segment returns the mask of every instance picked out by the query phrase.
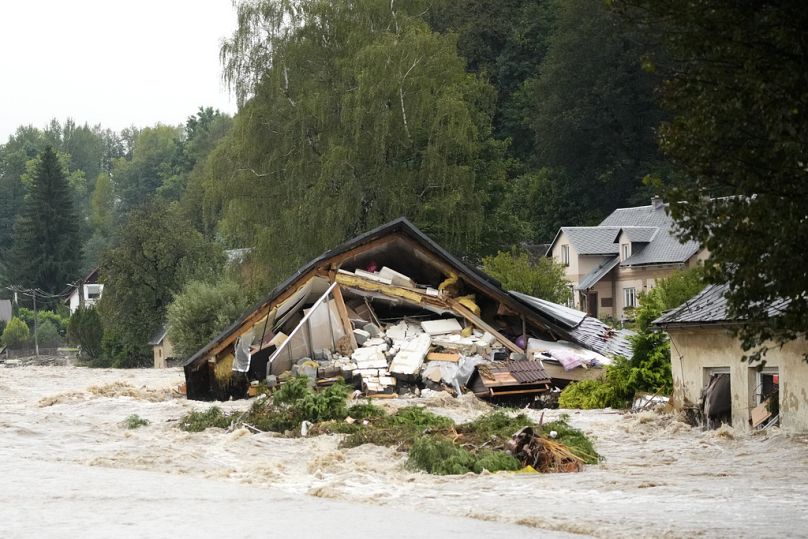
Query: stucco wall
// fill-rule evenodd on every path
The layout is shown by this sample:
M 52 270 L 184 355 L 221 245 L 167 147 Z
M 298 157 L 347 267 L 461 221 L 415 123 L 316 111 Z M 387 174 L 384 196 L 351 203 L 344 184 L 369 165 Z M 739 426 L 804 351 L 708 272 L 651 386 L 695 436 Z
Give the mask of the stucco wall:
M 173 345 L 168 338 L 164 338 L 159 345 L 155 345 L 153 348 L 154 368 L 165 368 L 167 365 L 166 360 L 174 355 Z
M 741 361 L 743 352 L 737 339 L 725 328 L 702 327 L 690 329 L 671 328 L 668 332 L 671 338 L 671 356 L 674 387 L 672 404 L 679 409 L 685 404 L 698 404 L 707 378 L 706 368 L 729 367 L 732 399 L 732 426 L 739 430 L 750 430 L 750 410 L 755 407 L 756 369 Z M 766 367 L 777 367 L 779 372 L 781 427 L 789 432 L 808 432 L 808 363 L 803 361 L 802 354 L 808 352 L 808 342 L 801 339 L 769 351 L 766 357 Z

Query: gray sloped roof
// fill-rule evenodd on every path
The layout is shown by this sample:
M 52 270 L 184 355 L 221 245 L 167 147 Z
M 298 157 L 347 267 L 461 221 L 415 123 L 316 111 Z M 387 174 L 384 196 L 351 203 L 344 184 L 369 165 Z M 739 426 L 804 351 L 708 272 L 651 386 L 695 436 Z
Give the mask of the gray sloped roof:
M 615 267 L 619 264 L 620 260 L 618 256 L 614 256 L 593 270 L 582 279 L 575 288 L 579 290 L 587 290 L 595 285 Z
M 589 349 L 608 357 L 621 356 L 631 358 L 633 347 L 629 337 L 635 333 L 628 330 L 618 330 L 583 312 L 571 308 L 514 291 L 508 292 L 524 303 L 566 328 L 570 338 L 575 342 Z
M 622 232 L 630 242 L 637 242 L 646 243 L 651 242 L 659 231 L 659 227 L 631 226 L 625 226 L 621 228 Z
M 148 343 L 149 346 L 155 346 L 160 345 L 165 338 L 168 332 L 168 328 L 167 324 L 164 324 L 154 333 Z
M 667 213 L 667 204 L 655 208 L 651 205 L 631 208 L 623 208 L 617 209 L 600 223 L 600 227 L 613 227 L 618 226 L 622 228 L 634 227 L 629 234 L 635 234 L 639 237 L 648 237 L 648 233 L 639 229 L 659 228 L 645 247 L 635 252 L 627 259 L 621 262 L 621 266 L 632 266 L 656 264 L 682 264 L 699 251 L 700 245 L 694 241 L 689 241 L 683 244 L 673 235 L 675 227 L 672 217 Z M 635 240 L 631 241 L 643 242 L 641 240 Z
M 727 301 L 725 295 L 728 287 L 725 283 L 721 285 L 708 285 L 698 294 L 677 308 L 664 314 L 653 322 L 654 325 L 662 327 L 675 326 L 732 323 L 738 321 L 728 316 Z M 788 300 L 778 300 L 769 306 L 769 316 L 773 317 L 779 315 L 788 304 Z
M 618 253 L 618 247 L 614 242 L 619 232 L 620 227 L 610 227 L 598 226 L 596 227 L 562 227 L 562 231 L 566 234 L 578 254 L 583 255 L 605 255 Z

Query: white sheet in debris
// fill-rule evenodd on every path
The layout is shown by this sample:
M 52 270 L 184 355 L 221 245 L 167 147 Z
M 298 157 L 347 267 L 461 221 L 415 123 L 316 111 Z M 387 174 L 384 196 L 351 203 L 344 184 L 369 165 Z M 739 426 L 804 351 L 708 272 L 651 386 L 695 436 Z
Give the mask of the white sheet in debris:
M 548 353 L 552 356 L 563 354 L 571 354 L 579 356 L 588 362 L 595 361 L 599 364 L 606 365 L 613 363 L 611 359 L 603 355 L 570 342 L 561 340 L 557 341 L 550 341 L 534 338 L 529 338 L 527 350 L 528 355 L 544 352 Z

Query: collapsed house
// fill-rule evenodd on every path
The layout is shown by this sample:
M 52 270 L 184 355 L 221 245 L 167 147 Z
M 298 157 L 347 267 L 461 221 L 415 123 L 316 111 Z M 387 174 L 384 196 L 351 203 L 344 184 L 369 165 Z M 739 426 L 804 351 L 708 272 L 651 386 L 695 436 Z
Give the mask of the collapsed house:
M 574 381 L 597 376 L 614 355 L 631 355 L 626 331 L 618 331 L 578 311 L 518 293 L 505 292 L 496 280 L 456 259 L 403 217 L 348 241 L 307 264 L 184 363 L 187 397 L 196 400 L 239 398 L 247 395 L 250 384 L 266 380 L 270 385 L 296 375 L 308 375 L 322 386 L 344 379 L 368 396 L 417 392 L 422 388 L 447 388 L 459 393 L 465 385 L 481 397 L 533 396 Z

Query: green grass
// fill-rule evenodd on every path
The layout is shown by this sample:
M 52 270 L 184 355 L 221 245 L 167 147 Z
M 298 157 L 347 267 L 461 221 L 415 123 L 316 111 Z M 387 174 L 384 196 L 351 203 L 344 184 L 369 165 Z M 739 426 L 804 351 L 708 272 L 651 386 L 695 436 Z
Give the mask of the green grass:
M 181 419 L 179 425 L 179 429 L 189 432 L 200 432 L 212 427 L 227 428 L 231 425 L 232 420 L 230 415 L 224 414 L 220 408 L 214 406 L 205 411 L 200 412 L 196 411 L 192 411 Z
M 149 425 L 150 421 L 139 416 L 135 414 L 132 414 L 125 419 L 121 424 L 124 427 L 128 429 L 135 429 Z

